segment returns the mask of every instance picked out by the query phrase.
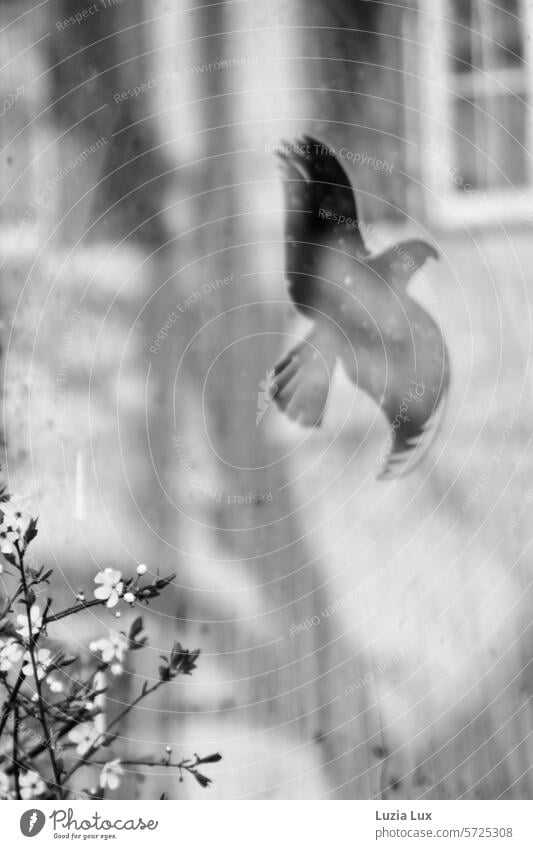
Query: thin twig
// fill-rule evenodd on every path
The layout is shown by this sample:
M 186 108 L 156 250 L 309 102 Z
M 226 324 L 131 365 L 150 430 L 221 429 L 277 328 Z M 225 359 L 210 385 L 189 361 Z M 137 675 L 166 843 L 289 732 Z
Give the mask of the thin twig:
M 86 764 L 91 756 L 99 747 L 104 739 L 119 722 L 138 704 L 143 700 L 156 691 L 167 681 L 159 680 L 150 688 L 141 691 L 141 694 L 128 705 L 109 723 L 104 731 L 99 735 L 85 754 L 77 760 L 66 774 L 64 779 L 65 783 L 80 768 Z
M 15 706 L 14 713 L 13 742 L 13 755 L 12 753 L 15 792 L 16 800 L 21 800 L 20 781 L 20 773 L 19 756 L 18 745 L 19 717 L 18 706 Z
M 34 749 L 30 749 L 27 755 L 28 761 L 32 761 L 45 751 L 48 747 L 46 742 L 43 741 L 35 745 Z M 80 718 L 73 719 L 68 723 L 55 735 L 57 740 L 61 739 L 80 723 L 82 721 Z M 4 771 L 7 775 L 11 775 L 14 771 L 13 766 L 7 766 Z
M 100 606 L 105 604 L 107 600 L 95 599 L 75 605 L 56 614 L 51 615 L 47 617 L 45 624 L 58 621 L 66 617 L 95 606 Z
M 15 701 L 21 686 L 25 678 L 21 668 L 16 682 L 7 701 L 4 703 L 0 720 L 0 738 L 4 729 L 13 705 Z
M 142 760 L 125 760 L 120 757 L 120 766 L 143 766 L 152 768 L 159 767 L 164 767 L 189 770 L 194 769 L 202 763 L 202 758 L 197 758 L 193 761 L 189 758 L 183 758 L 180 762 L 174 763 L 167 759 L 156 760 L 152 759 Z M 102 761 L 88 761 L 92 765 L 99 766 L 103 766 L 108 762 Z
M 34 676 L 37 695 L 37 703 L 42 730 L 48 751 L 53 773 L 59 796 L 62 799 L 62 792 L 61 771 L 57 763 L 54 750 L 54 742 L 48 724 L 44 707 L 41 685 L 38 673 L 39 671 L 38 663 L 35 656 L 35 649 L 36 639 L 34 640 L 32 627 L 31 612 L 32 604 L 28 596 L 28 591 L 23 554 L 17 549 L 19 557 L 21 580 L 23 586 L 29 637 L 29 652 Z M 48 598 L 42 621 L 44 623 L 52 600 Z M 44 624 L 37 633 L 37 636 L 43 630 Z
M 1 737 L 10 713 L 18 695 L 20 689 L 25 680 L 25 675 L 22 670 L 23 664 L 19 671 L 17 679 L 11 691 L 8 700 L 3 704 L 2 713 L 0 717 L 0 737 Z M 31 636 L 30 643 L 30 648 L 34 648 L 36 645 L 43 631 L 43 626 L 36 633 Z M 45 611 L 45 615 L 52 600 L 49 599 Z
M 14 612 L 13 606 L 18 597 L 22 594 L 22 589 L 20 584 L 13 596 L 7 600 L 6 611 Z
M 56 741 L 61 739 L 66 735 L 74 728 L 87 719 L 83 715 L 67 716 L 63 715 L 60 721 L 64 721 L 64 725 L 57 730 L 55 734 Z M 27 756 L 29 760 L 33 760 L 45 751 L 48 745 L 44 740 L 37 744 L 28 752 Z M 97 692 L 92 687 L 88 687 L 87 682 L 84 685 L 87 691 L 87 698 L 92 698 Z M 9 775 L 13 773 L 13 767 L 6 767 L 5 772 Z M 101 668 L 107 668 L 109 664 L 103 664 L 98 667 L 97 671 Z M 45 707 L 50 712 L 48 706 Z M 52 716 L 52 721 L 55 719 Z

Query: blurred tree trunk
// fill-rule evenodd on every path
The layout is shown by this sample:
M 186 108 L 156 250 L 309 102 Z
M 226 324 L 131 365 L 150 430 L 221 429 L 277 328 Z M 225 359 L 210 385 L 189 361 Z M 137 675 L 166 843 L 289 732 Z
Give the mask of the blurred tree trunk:
M 356 715 L 339 696 L 340 682 L 331 661 L 329 624 L 291 636 L 291 628 L 326 607 L 321 558 L 301 537 L 301 521 L 275 413 L 271 408 L 256 426 L 261 381 L 293 337 L 284 335 L 290 315 L 283 276 L 283 212 L 275 160 L 268 148 L 289 132 L 295 117 L 311 107 L 298 90 L 301 77 L 289 57 L 303 48 L 290 29 L 302 17 L 302 8 L 282 7 L 267 12 L 255 4 L 203 6 L 182 16 L 173 31 L 167 23 L 154 36 L 160 48 L 157 72 L 183 71 L 171 98 L 163 86 L 156 91 L 158 121 L 164 145 L 176 167 L 175 181 L 169 184 L 167 220 L 175 221 L 176 239 L 161 253 L 160 326 L 177 303 L 185 306 L 160 349 L 151 358 L 151 374 L 161 388 L 160 404 L 149 411 L 149 428 L 157 432 L 158 477 L 181 519 L 165 539 L 181 552 L 178 583 L 188 590 L 179 609 L 189 641 L 203 646 L 204 653 L 196 681 L 187 688 L 187 706 L 193 715 L 182 733 L 177 718 L 172 735 L 199 750 L 202 740 L 215 741 L 226 757 L 216 795 L 368 797 L 378 790 L 378 761 L 367 753 L 380 743 L 378 722 L 366 709 L 364 696 Z M 219 61 L 242 58 L 244 68 L 216 69 Z M 173 65 L 164 50 L 180 32 Z M 356 657 L 351 664 L 351 674 L 363 668 Z

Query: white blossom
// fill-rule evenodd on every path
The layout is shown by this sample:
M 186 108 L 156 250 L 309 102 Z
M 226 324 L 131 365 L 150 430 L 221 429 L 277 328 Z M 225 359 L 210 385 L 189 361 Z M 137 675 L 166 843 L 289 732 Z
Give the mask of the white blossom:
M 14 554 L 16 550 L 15 545 L 24 535 L 31 521 L 32 517 L 25 508 L 25 504 L 26 500 L 13 495 L 9 501 L 0 503 L 0 550 L 5 554 Z
M 113 674 L 118 675 L 123 671 L 122 665 L 124 658 L 129 646 L 128 638 L 120 632 L 109 630 L 109 638 L 101 638 L 90 643 L 89 647 L 90 651 L 100 653 L 103 662 L 111 664 L 111 670 Z
M 33 799 L 41 795 L 45 790 L 45 784 L 39 774 L 33 771 L 30 771 L 20 774 L 19 781 L 21 798 L 25 800 Z
M 115 607 L 122 594 L 123 586 L 122 575 L 120 571 L 107 568 L 95 576 L 94 582 L 102 585 L 93 591 L 95 598 L 106 601 L 106 606 L 109 608 Z
M 11 555 L 17 554 L 15 544 L 18 541 L 19 537 L 15 531 L 11 530 L 9 526 L 2 522 L 0 525 L 0 550 L 2 554 Z
M 47 683 L 52 693 L 60 693 L 64 691 L 64 685 L 62 681 L 54 677 L 48 676 Z
M 23 534 L 26 532 L 32 518 L 28 510 L 29 502 L 29 498 L 13 494 L 8 501 L 0 503 L 0 509 L 3 514 L 3 521 L 8 523 L 16 530 Z
M 42 680 L 45 676 L 48 668 L 52 663 L 52 660 L 50 650 L 46 649 L 39 649 L 38 651 L 34 651 L 34 656 L 36 663 L 38 680 Z M 30 652 L 28 650 L 24 655 L 24 664 L 22 668 L 23 673 L 28 677 L 34 676 L 34 670 Z
M 4 772 L 0 770 L 0 799 L 6 800 L 11 797 L 11 785 L 9 776 Z
M 15 639 L 11 638 L 6 641 L 0 639 L 0 671 L 4 672 L 8 672 L 14 663 L 16 663 L 22 658 L 23 650 L 21 646 Z
M 40 608 L 37 604 L 33 604 L 30 610 L 30 616 L 32 628 L 32 633 L 39 631 L 42 625 L 42 614 Z M 18 626 L 15 630 L 25 639 L 29 639 L 30 637 L 27 615 L 26 613 L 17 615 L 17 620 Z
M 100 735 L 93 723 L 86 722 L 80 724 L 70 731 L 68 735 L 70 741 L 76 744 L 76 752 L 81 756 L 85 755 L 91 748 Z
M 105 764 L 101 772 L 99 782 L 102 789 L 109 788 L 107 789 L 114 790 L 120 786 L 120 779 L 123 774 L 123 770 L 120 764 L 120 760 L 117 758 Z

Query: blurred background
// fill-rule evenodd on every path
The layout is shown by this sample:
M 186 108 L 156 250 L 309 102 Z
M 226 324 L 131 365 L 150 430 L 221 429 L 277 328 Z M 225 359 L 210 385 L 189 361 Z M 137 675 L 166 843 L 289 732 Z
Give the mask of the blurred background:
M 140 562 L 177 578 L 146 622 L 150 647 L 135 656 L 135 674 L 116 679 L 107 708 L 115 712 L 144 677 L 156 674 L 158 656 L 175 639 L 202 651 L 198 671 L 132 716 L 120 742 L 123 752 L 160 752 L 170 743 L 178 755 L 218 750 L 224 755 L 208 791 L 151 770 L 143 783 L 128 775 L 116 794 L 124 797 L 279 798 L 532 798 L 531 552 L 531 270 L 533 266 L 532 65 L 533 14 L 531 0 L 402 0 L 313 0 L 200 2 L 196 0 L 1 0 L 0 187 L 1 318 L 4 468 L 9 491 L 31 496 L 41 527 L 36 554 L 56 570 L 54 591 L 68 600 L 105 565 L 129 572 Z M 265 378 L 272 365 L 307 328 L 289 301 L 283 271 L 283 197 L 273 147 L 305 132 L 334 147 L 355 188 L 369 244 L 376 248 L 404 237 L 421 236 L 437 246 L 441 258 L 418 274 L 412 292 L 442 327 L 451 356 L 452 385 L 442 432 L 428 457 L 409 477 L 392 483 L 376 482 L 377 462 L 388 428 L 379 410 L 338 372 L 323 428 L 309 433 L 284 419 L 265 397 Z M 55 635 L 77 653 L 115 624 L 109 612 L 96 607 L 74 633 L 57 626 Z

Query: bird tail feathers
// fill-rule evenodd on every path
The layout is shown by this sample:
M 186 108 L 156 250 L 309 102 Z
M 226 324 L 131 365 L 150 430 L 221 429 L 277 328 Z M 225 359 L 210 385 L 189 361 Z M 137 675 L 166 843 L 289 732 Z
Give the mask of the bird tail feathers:
M 416 433 L 407 434 L 400 429 L 393 430 L 392 443 L 383 463 L 377 479 L 381 481 L 391 481 L 409 474 L 419 465 L 429 451 L 440 432 L 445 413 L 449 382 L 449 376 L 446 370 L 436 404 L 431 414 L 423 426 Z M 386 442 L 390 442 L 391 434 Z
M 271 396 L 278 408 L 286 413 L 288 417 L 307 427 L 317 427 L 321 424 L 328 397 L 331 377 L 335 362 L 335 357 L 319 349 L 315 336 L 312 332 L 305 340 L 294 347 L 276 364 L 272 375 Z

